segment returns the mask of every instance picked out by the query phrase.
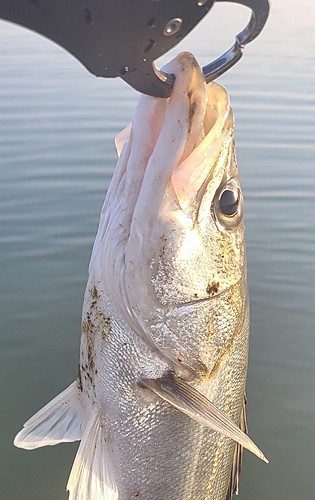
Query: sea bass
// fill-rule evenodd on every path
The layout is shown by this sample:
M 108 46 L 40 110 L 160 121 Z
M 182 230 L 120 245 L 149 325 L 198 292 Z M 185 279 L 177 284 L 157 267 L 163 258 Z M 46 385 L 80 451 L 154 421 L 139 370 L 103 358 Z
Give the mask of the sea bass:
M 202 71 L 192 54 L 182 53 L 168 65 L 167 72 L 175 74 L 175 84 L 170 99 L 141 96 L 132 124 L 116 138 L 119 159 L 103 207 L 89 267 L 89 275 L 83 306 L 79 378 L 29 420 L 15 439 L 16 446 L 28 449 L 70 441 L 81 440 L 67 486 L 72 500 L 226 500 L 237 490 L 242 448 L 247 448 L 266 461 L 265 457 L 247 435 L 244 401 L 248 353 L 249 317 L 243 218 L 243 202 L 235 153 L 233 116 L 225 89 L 215 83 L 205 84 Z

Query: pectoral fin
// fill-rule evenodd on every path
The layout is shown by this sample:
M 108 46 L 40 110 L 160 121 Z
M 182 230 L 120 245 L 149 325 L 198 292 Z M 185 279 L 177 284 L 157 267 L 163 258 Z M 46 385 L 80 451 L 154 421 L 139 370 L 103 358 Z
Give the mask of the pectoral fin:
M 142 386 L 150 389 L 162 398 L 193 419 L 215 431 L 219 432 L 225 436 L 229 437 L 267 463 L 269 462 L 264 455 L 248 436 L 227 416 L 213 405 L 207 398 L 185 382 L 169 374 L 168 376 L 158 379 L 142 379 L 140 383 Z

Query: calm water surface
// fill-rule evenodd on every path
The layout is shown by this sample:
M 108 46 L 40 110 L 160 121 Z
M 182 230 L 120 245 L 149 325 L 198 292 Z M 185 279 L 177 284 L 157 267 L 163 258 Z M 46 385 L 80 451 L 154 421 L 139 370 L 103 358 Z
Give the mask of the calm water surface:
M 0 23 L 0 265 L 1 287 L 0 344 L 1 409 L 0 498 L 4 500 L 66 500 L 65 486 L 77 445 L 70 444 L 28 452 L 13 448 L 12 439 L 26 419 L 75 379 L 77 372 L 81 308 L 87 273 L 87 266 L 102 204 L 115 163 L 114 136 L 132 119 L 138 95 L 119 80 L 100 80 L 90 75 L 76 60 L 47 40 L 7 23 Z M 263 35 L 246 49 L 244 60 L 220 80 L 229 91 L 236 118 L 236 135 L 239 164 L 246 205 L 247 241 L 252 318 L 248 389 L 250 434 L 271 461 L 269 467 L 246 452 L 239 500 L 291 500 L 314 498 L 315 434 L 315 165 L 315 3 L 311 0 L 279 0 L 273 2 L 272 14 Z M 191 37 L 172 53 L 185 49 L 192 50 L 204 64 L 231 45 L 234 34 L 244 26 L 248 16 L 247 9 L 227 4 L 217 6 Z

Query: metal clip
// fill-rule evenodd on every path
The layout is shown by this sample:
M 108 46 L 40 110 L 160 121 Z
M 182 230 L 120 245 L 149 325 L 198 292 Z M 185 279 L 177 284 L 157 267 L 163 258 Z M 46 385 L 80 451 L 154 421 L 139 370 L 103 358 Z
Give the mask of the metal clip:
M 204 75 L 207 83 L 219 77 L 237 63 L 242 56 L 245 46 L 256 38 L 262 30 L 268 18 L 270 6 L 269 0 L 227 0 L 242 4 L 252 9 L 252 14 L 249 23 L 240 33 L 236 35 L 234 45 L 225 53 L 220 57 L 211 63 L 210 63 L 203 68 Z M 224 0 L 215 0 L 218 1 L 226 1 Z
M 246 6 L 252 9 L 252 14 L 249 22 L 245 28 L 240 33 L 236 35 L 234 45 L 226 52 L 214 61 L 203 67 L 206 82 L 209 83 L 223 74 L 239 61 L 243 54 L 245 46 L 256 38 L 262 30 L 267 20 L 269 14 L 270 6 L 269 0 L 214 0 L 218 2 L 228 1 Z M 137 81 L 132 77 L 135 75 L 125 75 L 121 77 L 133 87 L 141 92 L 158 97 L 168 97 L 171 93 L 172 87 L 174 83 L 174 75 L 166 73 L 156 68 L 155 64 L 152 62 L 152 71 L 147 72 L 146 79 Z

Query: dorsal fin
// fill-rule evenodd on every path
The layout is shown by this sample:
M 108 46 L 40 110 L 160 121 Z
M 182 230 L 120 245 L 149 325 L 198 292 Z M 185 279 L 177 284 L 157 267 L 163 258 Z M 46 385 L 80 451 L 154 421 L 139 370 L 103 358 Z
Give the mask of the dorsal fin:
M 238 495 L 239 491 L 239 483 L 241 471 L 244 448 L 238 443 L 236 443 L 234 453 L 232 464 L 231 474 L 229 487 L 227 493 L 226 500 L 232 500 L 233 493 L 234 494 Z M 244 397 L 243 406 L 242 408 L 239 427 L 246 435 L 248 432 L 247 419 L 246 414 L 246 410 L 247 398 L 245 392 Z

